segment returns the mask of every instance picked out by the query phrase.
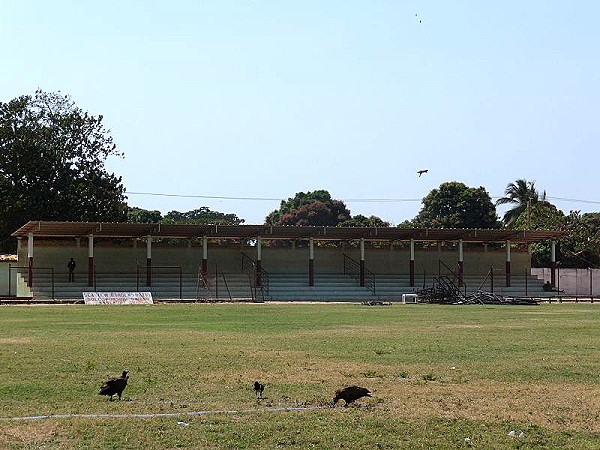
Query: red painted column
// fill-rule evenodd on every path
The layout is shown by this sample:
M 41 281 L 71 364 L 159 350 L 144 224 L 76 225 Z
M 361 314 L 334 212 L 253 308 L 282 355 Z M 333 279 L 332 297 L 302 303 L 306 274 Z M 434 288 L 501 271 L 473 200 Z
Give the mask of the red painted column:
M 208 272 L 208 253 L 207 238 L 205 235 L 203 238 L 203 250 L 202 267 L 201 269 L 203 276 L 206 276 Z
M 363 287 L 365 286 L 365 261 L 364 242 L 364 238 L 361 238 L 360 243 L 360 259 L 359 274 L 360 286 Z
M 463 248 L 463 244 L 462 240 L 463 239 L 459 240 L 459 253 L 458 270 L 459 286 L 463 286 L 464 284 L 464 261 Z
M 314 239 L 310 237 L 309 244 L 309 286 L 313 287 L 314 285 Z
M 152 242 L 152 237 L 148 235 L 147 240 L 147 255 L 146 276 L 146 286 L 152 286 L 152 258 L 151 254 Z
M 93 235 L 89 235 L 88 238 L 88 286 L 93 287 L 94 285 L 94 246 Z
M 257 238 L 256 246 L 257 250 L 256 271 L 255 275 L 256 279 L 255 283 L 256 287 L 262 287 L 262 276 L 261 278 L 262 270 L 262 248 L 261 239 Z
M 556 251 L 555 241 L 552 241 L 551 244 L 551 285 L 553 288 L 556 287 L 556 266 L 557 268 L 556 259 Z
M 28 287 L 32 287 L 33 283 L 33 234 L 29 232 L 28 237 L 28 274 L 27 285 Z
M 510 287 L 511 285 L 511 246 L 510 241 L 507 241 L 506 244 L 506 287 Z
M 410 244 L 410 253 L 409 270 L 409 274 L 410 286 L 413 287 L 415 286 L 415 258 L 414 243 L 414 239 L 411 239 Z

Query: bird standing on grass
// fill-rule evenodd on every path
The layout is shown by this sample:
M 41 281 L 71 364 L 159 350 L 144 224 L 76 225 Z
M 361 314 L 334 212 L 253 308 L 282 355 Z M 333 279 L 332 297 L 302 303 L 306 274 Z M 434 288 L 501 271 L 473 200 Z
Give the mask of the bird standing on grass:
M 257 397 L 262 398 L 263 390 L 264 392 L 265 385 L 259 382 L 260 381 L 255 381 L 254 384 L 254 390 L 257 396 Z
M 334 397 L 332 406 L 335 407 L 338 401 L 342 399 L 346 402 L 344 406 L 347 406 L 353 402 L 363 397 L 371 397 L 370 391 L 366 388 L 353 385 L 355 386 L 349 386 L 342 389 L 337 390 Z
M 100 388 L 99 395 L 108 395 L 111 402 L 113 395 L 117 394 L 120 401 L 121 399 L 121 395 L 123 391 L 127 385 L 128 377 L 128 370 L 123 370 L 121 377 L 108 379 Z

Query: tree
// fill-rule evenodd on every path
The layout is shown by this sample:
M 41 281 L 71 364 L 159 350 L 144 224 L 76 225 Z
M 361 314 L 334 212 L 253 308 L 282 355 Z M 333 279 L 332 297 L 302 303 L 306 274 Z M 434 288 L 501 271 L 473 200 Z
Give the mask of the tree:
M 339 223 L 338 226 L 349 227 L 389 227 L 390 223 L 385 221 L 378 217 L 373 215 L 369 217 L 364 216 L 359 214 L 349 219 Z
M 75 106 L 70 97 L 59 93 L 46 93 L 39 90 L 35 94 L 22 96 L 0 105 L 0 209 L 2 216 L 0 223 L 0 248 L 6 251 L 14 251 L 16 243 L 9 235 L 19 227 L 30 220 L 87 221 L 126 221 L 125 190 L 120 177 L 106 171 L 104 163 L 109 156 L 123 157 L 117 150 L 109 131 L 102 124 L 103 116 L 93 116 Z
M 441 228 L 498 228 L 499 224 L 495 208 L 488 193 L 483 187 L 471 188 L 460 182 L 447 182 L 441 184 L 438 189 L 433 189 L 422 201 L 423 207 L 413 221 L 413 225 L 418 227 Z
M 127 221 L 137 223 L 158 223 L 162 221 L 162 215 L 160 211 L 156 210 L 147 210 L 137 207 L 129 207 L 127 213 Z
M 163 223 L 184 224 L 207 224 L 230 225 L 238 225 L 243 224 L 245 220 L 239 218 L 234 214 L 227 214 L 216 211 L 212 211 L 207 207 L 200 207 L 200 208 L 186 212 L 172 211 L 166 214 L 162 221 Z
M 535 182 L 522 179 L 518 179 L 513 183 L 508 184 L 505 190 L 505 196 L 496 201 L 496 205 L 511 204 L 514 206 L 504 214 L 503 221 L 507 227 L 513 227 L 515 220 L 524 212 L 533 205 L 539 202 L 547 203 L 545 190 L 541 196 L 535 188 Z
M 579 211 L 571 211 L 569 215 L 564 218 L 566 223 L 563 229 L 568 230 L 570 234 L 559 241 L 559 254 L 557 258 L 560 262 L 562 267 L 579 268 L 600 267 L 600 213 L 590 213 L 580 214 Z
M 568 231 L 568 235 L 559 240 L 556 250 L 556 260 L 565 268 L 579 268 L 598 267 L 600 263 L 600 213 L 586 213 L 582 215 L 577 211 L 572 211 L 566 216 L 552 205 L 550 206 L 544 205 L 540 202 L 532 207 L 530 221 L 532 229 L 554 229 Z M 547 242 L 541 242 L 532 245 L 532 265 L 536 267 L 549 267 L 551 263 L 551 244 Z M 516 222 L 518 229 L 524 229 L 525 217 L 526 213 L 523 213 Z M 541 218 L 540 215 L 542 210 L 546 210 Z
M 332 199 L 330 193 L 324 189 L 311 192 L 299 192 L 292 198 L 281 202 L 279 209 L 272 212 L 266 217 L 265 222 L 270 225 L 323 226 L 335 226 L 344 221 L 350 219 L 350 212 L 342 201 Z

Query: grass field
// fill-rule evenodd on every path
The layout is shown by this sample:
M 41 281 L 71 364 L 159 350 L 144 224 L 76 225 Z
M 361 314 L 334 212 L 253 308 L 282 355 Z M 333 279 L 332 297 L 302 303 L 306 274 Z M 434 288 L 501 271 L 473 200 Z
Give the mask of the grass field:
M 448 449 L 465 448 L 496 449 L 600 449 L 600 304 L 515 307 L 401 305 L 371 307 L 355 304 L 180 304 L 145 306 L 0 306 L 0 445 L 1 449 L 44 448 L 170 449 L 181 448 L 229 449 L 318 448 Z M 369 388 L 374 395 L 349 408 L 312 408 L 330 404 L 336 388 L 355 383 Z M 96 393 L 106 376 L 118 376 L 126 367 L 131 377 L 122 401 L 109 401 Z M 263 400 L 257 400 L 251 386 L 256 379 L 266 384 Z M 30 420 L 6 420 L 31 416 L 67 414 L 76 416 Z M 178 414 L 141 418 L 133 414 Z M 80 417 L 94 414 L 123 415 L 118 417 Z M 190 415 L 203 410 L 208 414 Z

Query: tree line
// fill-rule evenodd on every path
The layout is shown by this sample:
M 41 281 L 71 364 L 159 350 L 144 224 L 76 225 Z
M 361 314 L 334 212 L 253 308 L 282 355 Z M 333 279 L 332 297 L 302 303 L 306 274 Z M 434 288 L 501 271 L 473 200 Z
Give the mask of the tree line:
M 203 206 L 188 212 L 171 211 L 164 215 L 159 212 L 128 205 L 122 178 L 106 170 L 105 163 L 109 156 L 123 157 L 103 123 L 103 116 L 94 116 L 78 108 L 68 95 L 38 91 L 31 95 L 23 95 L 0 105 L 0 252 L 14 252 L 17 244 L 10 234 L 29 220 L 136 222 L 153 223 L 221 224 L 239 225 L 246 221 L 235 214 L 213 211 Z M 445 182 L 422 198 L 422 207 L 415 218 L 399 223 L 399 227 L 455 228 L 477 228 L 552 229 L 569 231 L 569 235 L 560 241 L 557 256 L 564 267 L 598 267 L 600 263 L 600 213 L 581 214 L 572 210 L 567 216 L 547 200 L 545 191 L 539 192 L 533 181 L 520 179 L 508 184 L 503 197 L 494 202 L 484 187 L 470 187 L 458 181 Z M 342 200 L 337 200 L 325 189 L 299 193 L 281 202 L 280 206 L 265 217 L 265 225 L 389 227 L 390 223 L 376 216 L 353 215 Z M 547 242 L 533 245 L 533 264 L 544 266 L 550 263 L 550 247 Z M 503 217 L 499 218 L 496 208 L 500 205 L 511 205 Z

